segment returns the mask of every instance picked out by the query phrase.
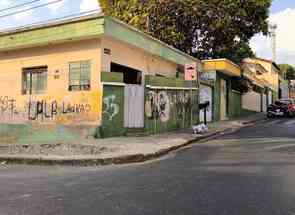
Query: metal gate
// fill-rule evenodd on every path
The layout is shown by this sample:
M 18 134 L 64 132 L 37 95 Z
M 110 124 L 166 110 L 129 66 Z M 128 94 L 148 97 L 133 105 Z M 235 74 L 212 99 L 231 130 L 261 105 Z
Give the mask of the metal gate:
M 127 128 L 143 128 L 144 126 L 144 87 L 139 85 L 126 85 L 125 87 L 124 102 L 124 127 Z
M 242 96 L 242 108 L 248 110 L 254 111 L 257 112 L 261 112 L 261 94 L 260 94 L 256 92 L 252 91 L 247 93 L 243 95 Z

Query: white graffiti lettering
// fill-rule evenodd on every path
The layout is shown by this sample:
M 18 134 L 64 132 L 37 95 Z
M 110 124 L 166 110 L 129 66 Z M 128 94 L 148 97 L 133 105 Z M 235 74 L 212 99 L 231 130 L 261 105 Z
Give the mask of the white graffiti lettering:
M 118 104 L 116 102 L 116 97 L 115 95 L 111 95 L 109 96 L 104 98 L 103 102 L 105 107 L 104 108 L 103 114 L 105 114 L 110 121 L 113 120 L 114 117 L 118 114 L 120 109 Z

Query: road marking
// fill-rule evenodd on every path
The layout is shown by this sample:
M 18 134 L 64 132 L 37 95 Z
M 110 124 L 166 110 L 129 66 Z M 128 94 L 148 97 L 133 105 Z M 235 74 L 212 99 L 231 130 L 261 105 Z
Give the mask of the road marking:
M 295 124 L 295 120 L 291 120 L 284 123 L 286 125 L 291 125 Z
M 17 200 L 22 199 L 31 198 L 32 195 L 30 194 L 23 194 L 25 195 L 21 195 L 14 198 L 11 200 Z
M 272 125 L 277 124 L 283 121 L 280 119 L 276 119 L 278 120 L 273 120 L 265 124 L 270 125 Z
M 285 145 L 281 145 L 269 147 L 265 148 L 268 150 L 272 150 L 284 148 L 295 147 L 295 144 L 283 144 Z

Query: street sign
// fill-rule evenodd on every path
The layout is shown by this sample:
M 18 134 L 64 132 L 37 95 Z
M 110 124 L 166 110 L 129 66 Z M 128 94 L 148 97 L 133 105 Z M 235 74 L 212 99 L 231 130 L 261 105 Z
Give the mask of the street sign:
M 191 64 L 186 64 L 185 67 L 185 80 L 188 81 L 194 81 L 198 79 L 197 68 L 197 63 L 189 63 Z
M 206 72 L 203 72 L 199 73 L 200 79 L 200 80 L 207 81 L 215 81 L 216 79 L 216 72 L 214 71 L 210 71 Z

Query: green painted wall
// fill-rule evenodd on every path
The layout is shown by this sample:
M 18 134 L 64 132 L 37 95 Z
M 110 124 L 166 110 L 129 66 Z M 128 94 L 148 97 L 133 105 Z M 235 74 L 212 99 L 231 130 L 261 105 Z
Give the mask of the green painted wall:
M 220 103 L 221 79 L 223 79 L 227 81 L 228 93 L 228 116 L 229 118 L 236 117 L 240 115 L 241 115 L 242 107 L 242 95 L 238 92 L 232 90 L 231 83 L 231 77 L 218 72 L 217 71 L 216 80 L 214 84 L 213 97 L 213 120 L 215 121 L 219 121 L 220 119 Z
M 99 130 L 100 130 L 100 136 L 103 138 L 118 136 L 122 136 L 126 135 L 127 130 L 124 127 L 124 86 L 118 86 L 104 85 L 103 94 L 103 107 L 102 120 L 102 124 Z
M 216 78 L 213 90 L 213 121 L 219 121 L 220 119 L 220 78 L 218 74 L 217 73 Z
M 85 20 L 77 22 L 62 24 L 55 26 L 39 28 L 39 29 L 30 30 L 19 32 L 0 35 L 0 50 L 9 50 L 48 44 L 57 43 L 76 40 L 86 38 L 91 38 L 100 36 L 104 33 L 103 18 L 98 18 L 94 19 Z
M 144 77 L 146 78 L 145 79 L 146 85 L 156 86 L 165 87 L 177 87 L 182 88 L 187 87 L 185 88 L 195 87 L 196 89 L 197 85 L 196 82 L 186 81 L 184 79 L 178 78 L 174 78 L 160 77 L 148 75 Z
M 152 54 L 163 58 L 167 60 L 175 63 L 185 65 L 183 64 L 199 61 L 191 56 L 185 54 L 180 51 L 173 48 L 169 47 L 164 43 L 154 39 L 148 35 L 133 28 L 110 17 L 105 17 L 105 34 L 112 37 L 125 42 L 131 44 L 144 50 Z
M 124 80 L 123 73 L 107 72 L 101 72 L 101 81 L 104 82 L 116 82 L 123 83 L 123 78 Z
M 188 128 L 192 125 L 198 124 L 199 120 L 199 107 L 198 109 L 199 101 L 199 90 L 181 90 L 175 89 L 171 90 L 157 89 L 150 89 L 146 88 L 145 105 L 145 134 L 155 134 L 165 132 L 182 128 Z
M 239 92 L 231 90 L 230 99 L 229 111 L 229 115 L 230 119 L 232 117 L 237 117 L 241 115 L 242 107 L 242 94 Z
M 97 130 L 96 127 L 84 126 L 77 126 L 73 127 L 67 126 L 45 125 L 20 124 L 19 124 L 0 124 L 0 143 L 3 144 L 7 143 L 30 144 L 46 144 L 65 143 L 69 143 L 78 142 L 83 139 L 88 138 L 93 138 L 96 134 Z
M 158 56 L 175 63 L 184 65 L 186 63 L 198 62 L 198 60 L 178 50 L 173 48 L 162 42 L 157 40 L 146 34 L 117 20 L 110 17 L 95 17 L 88 19 L 74 21 L 76 22 L 61 23 L 57 25 L 46 25 L 33 29 L 27 29 L 17 32 L 10 32 L 0 35 L 0 51 L 30 47 L 64 42 L 69 41 L 98 37 L 103 35 L 112 37 L 140 48 L 154 55 Z

